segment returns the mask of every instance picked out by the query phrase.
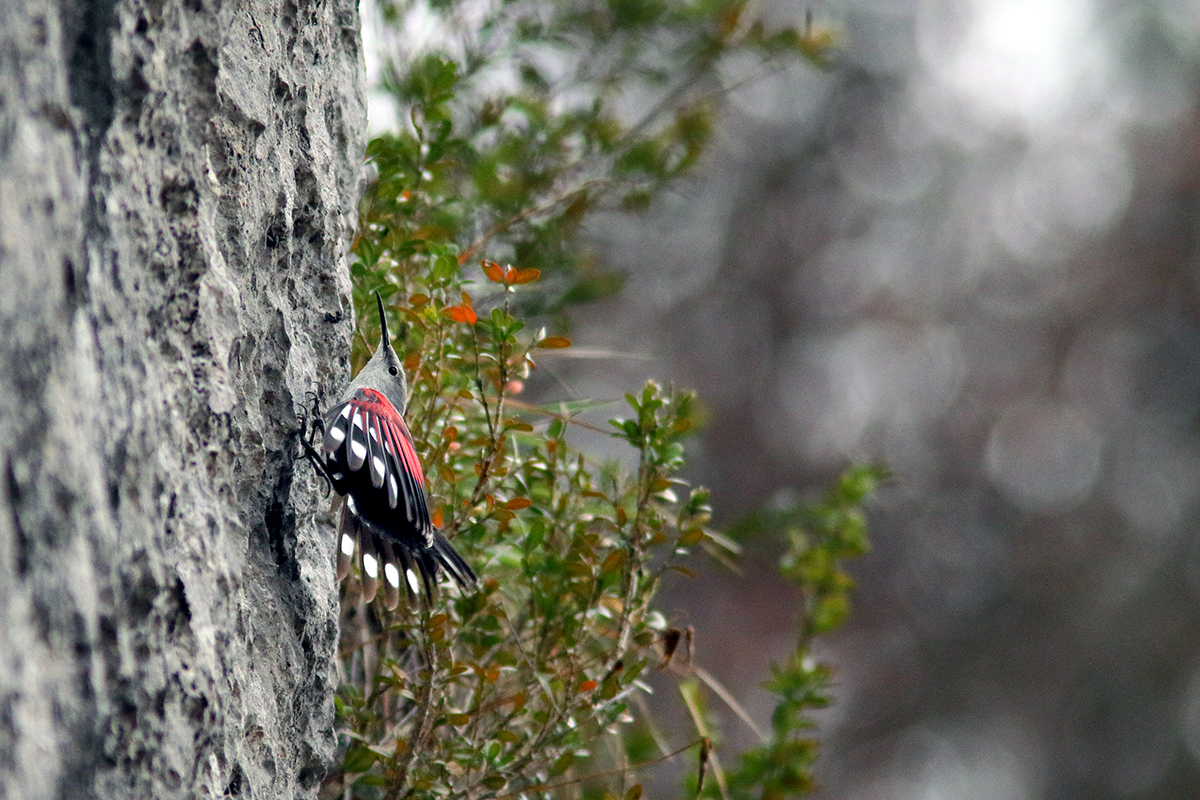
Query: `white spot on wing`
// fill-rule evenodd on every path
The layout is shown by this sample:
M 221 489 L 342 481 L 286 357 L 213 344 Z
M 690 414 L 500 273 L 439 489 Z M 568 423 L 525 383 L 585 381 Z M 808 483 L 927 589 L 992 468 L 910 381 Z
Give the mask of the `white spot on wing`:
M 351 556 L 354 551 L 354 538 L 347 534 L 343 534 L 341 541 L 341 552 L 347 556 Z
M 383 459 L 377 456 L 372 459 L 373 472 L 382 475 L 385 471 L 385 464 Z
M 345 431 L 341 426 L 335 425 L 329 429 L 328 434 L 331 439 L 336 443 L 339 444 L 345 440 Z
M 399 572 L 396 566 L 391 563 L 386 563 L 384 566 L 384 574 L 387 581 L 392 587 L 399 587 Z
M 365 443 L 352 439 L 350 446 L 354 457 L 359 461 L 365 460 L 367 453 L 367 449 Z
M 356 516 L 358 515 L 356 504 L 353 495 L 346 495 L 346 502 L 347 506 L 352 514 Z
M 420 589 L 419 580 L 414 570 L 408 569 L 406 572 L 407 581 L 413 593 L 419 593 Z
M 378 577 L 378 563 L 375 557 L 369 554 L 365 553 L 363 555 L 363 562 L 364 568 L 370 578 L 375 579 Z

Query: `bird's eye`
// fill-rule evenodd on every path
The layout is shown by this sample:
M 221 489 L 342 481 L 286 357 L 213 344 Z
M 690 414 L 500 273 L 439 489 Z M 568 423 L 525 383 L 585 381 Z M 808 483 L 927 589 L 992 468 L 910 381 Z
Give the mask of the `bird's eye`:
M 394 377 L 398 375 L 398 369 L 395 365 L 389 366 L 388 371 L 390 375 Z

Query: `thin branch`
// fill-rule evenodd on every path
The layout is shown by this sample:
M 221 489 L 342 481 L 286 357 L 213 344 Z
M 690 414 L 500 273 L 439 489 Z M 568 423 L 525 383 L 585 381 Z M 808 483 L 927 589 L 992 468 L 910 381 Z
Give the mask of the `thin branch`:
M 707 670 L 694 664 L 691 668 L 692 673 L 715 693 L 750 729 L 760 740 L 764 744 L 769 744 L 771 740 L 767 733 L 756 724 L 746 710 L 728 690 Z
M 474 258 L 496 237 L 505 233 L 516 225 L 548 212 L 559 206 L 574 200 L 581 195 L 594 188 L 603 186 L 612 182 L 609 178 L 597 178 L 586 181 L 578 186 L 564 191 L 542 204 L 531 206 L 504 220 L 494 224 L 480 237 L 471 243 L 460 253 L 458 260 L 460 265 Z
M 703 740 L 711 740 L 711 735 L 704 720 L 701 712 L 695 702 L 694 696 L 681 686 L 680 691 L 697 731 L 701 734 Z M 708 754 L 708 763 L 712 765 L 713 774 L 717 781 L 723 800 L 730 800 L 723 770 L 715 753 L 710 750 Z
M 695 740 L 672 752 L 648 760 L 625 766 L 608 769 L 555 783 L 527 786 L 517 791 L 495 796 L 492 800 L 504 800 L 530 792 L 542 792 L 578 784 L 582 782 L 617 774 L 623 774 L 660 763 L 681 754 L 694 747 L 701 744 L 703 740 Z

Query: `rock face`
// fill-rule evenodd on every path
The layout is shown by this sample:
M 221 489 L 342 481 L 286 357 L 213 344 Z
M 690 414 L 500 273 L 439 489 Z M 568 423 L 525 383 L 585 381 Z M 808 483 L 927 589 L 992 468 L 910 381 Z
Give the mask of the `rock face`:
M 346 262 L 365 134 L 359 23 L 355 0 L 25 0 L 0 3 L 0 797 L 313 797 L 331 757 L 337 604 L 331 531 L 313 520 L 326 501 L 309 467 L 296 461 L 299 411 L 308 392 L 338 390 L 347 377 L 352 316 Z

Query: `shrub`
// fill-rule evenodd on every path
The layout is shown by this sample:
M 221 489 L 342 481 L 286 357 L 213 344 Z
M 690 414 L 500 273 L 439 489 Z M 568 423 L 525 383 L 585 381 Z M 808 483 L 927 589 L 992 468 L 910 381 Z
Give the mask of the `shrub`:
M 689 634 L 671 628 L 652 602 L 662 580 L 691 573 L 685 562 L 697 548 L 729 553 L 734 543 L 710 527 L 709 493 L 680 479 L 685 437 L 694 424 L 695 396 L 651 382 L 625 397 L 626 409 L 611 429 L 636 455 L 636 471 L 600 462 L 572 446 L 579 413 L 596 405 L 578 401 L 536 405 L 523 400 L 523 383 L 546 354 L 572 344 L 561 332 L 569 305 L 617 290 L 620 278 L 597 268 L 578 238 L 580 221 L 597 210 L 638 210 L 698 160 L 721 100 L 713 74 L 723 59 L 752 57 L 763 68 L 798 55 L 820 63 L 829 38 L 812 30 L 771 32 L 742 18 L 742 3 L 612 2 L 605 4 L 502 3 L 493 7 L 434 2 L 426 9 L 444 35 L 440 48 L 387 67 L 385 84 L 405 113 L 401 129 L 370 142 L 368 157 L 376 174 L 362 200 L 352 273 L 363 336 L 355 341 L 354 358 L 360 366 L 377 337 L 370 293 L 378 290 L 389 306 L 412 389 L 407 418 L 426 471 L 433 519 L 484 578 L 478 592 L 448 594 L 433 607 L 363 605 L 352 578 L 345 589 L 337 711 L 346 755 L 325 789 L 356 797 L 495 797 L 547 794 L 567 785 L 636 797 L 628 732 L 637 729 L 629 706 L 647 672 L 667 664 Z M 762 514 L 741 526 L 789 532 L 784 574 L 802 590 L 804 614 L 795 657 L 777 669 L 769 687 L 781 696 L 769 738 L 734 771 L 705 788 L 733 796 L 794 794 L 809 787 L 815 744 L 807 737 L 806 711 L 827 702 L 830 675 L 807 658 L 811 638 L 841 623 L 851 583 L 840 563 L 867 548 L 860 507 L 879 473 L 862 467 L 851 471 L 821 503 Z M 680 686 L 697 722 L 697 734 L 674 745 L 696 748 L 703 765 L 712 753 L 702 689 L 689 677 Z M 386 5 L 387 20 L 401 29 L 414 9 Z

